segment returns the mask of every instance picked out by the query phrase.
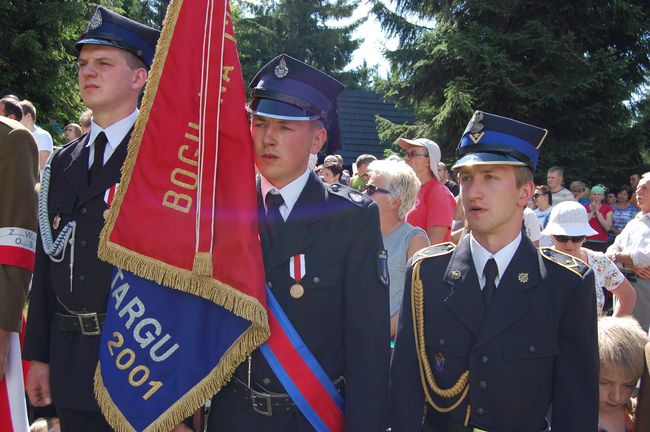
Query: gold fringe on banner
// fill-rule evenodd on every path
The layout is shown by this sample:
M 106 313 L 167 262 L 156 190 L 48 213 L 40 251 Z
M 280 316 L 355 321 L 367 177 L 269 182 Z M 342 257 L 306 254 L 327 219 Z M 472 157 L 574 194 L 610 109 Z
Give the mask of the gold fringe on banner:
M 139 151 L 139 148 L 160 81 L 163 69 L 183 0 L 171 0 L 168 8 L 145 90 L 140 112 L 128 145 L 127 157 L 121 171 L 121 182 L 101 233 L 98 254 L 101 259 L 151 281 L 207 299 L 251 322 L 251 326 L 241 335 L 225 353 L 219 363 L 205 378 L 182 397 L 143 432 L 168 432 L 197 410 L 229 381 L 238 365 L 270 336 L 266 309 L 259 301 L 222 282 L 212 278 L 212 267 L 211 254 L 199 253 L 195 256 L 193 271 L 182 269 L 134 252 L 109 241 L 109 236 L 114 228 L 119 210 L 129 185 Z M 95 375 L 95 393 L 99 406 L 110 424 L 117 432 L 134 432 L 135 430 L 113 402 L 104 385 L 98 363 Z
M 195 274 L 203 276 L 213 276 L 212 252 L 197 252 L 194 257 L 193 266 L 192 270 Z

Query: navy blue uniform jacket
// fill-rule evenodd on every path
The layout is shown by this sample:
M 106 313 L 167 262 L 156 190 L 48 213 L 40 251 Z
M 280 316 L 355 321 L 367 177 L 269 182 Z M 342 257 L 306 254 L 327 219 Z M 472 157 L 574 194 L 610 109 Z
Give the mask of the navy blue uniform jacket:
M 345 430 L 349 432 L 384 431 L 387 425 L 389 358 L 389 302 L 387 286 L 380 281 L 378 270 L 378 253 L 383 249 L 377 207 L 370 199 L 347 187 L 340 185 L 326 185 L 312 172 L 305 186 L 282 229 L 279 242 L 271 247 L 265 221 L 265 214 L 258 182 L 259 229 L 262 243 L 267 283 L 296 330 L 332 381 L 344 376 Z M 275 432 L 308 431 L 314 430 L 301 413 L 273 413 L 272 417 L 254 413 L 250 401 L 243 400 L 242 385 L 232 382 L 213 399 L 209 423 L 209 431 Z M 253 352 L 251 385 L 259 392 L 287 393 L 259 351 Z M 301 298 L 293 299 L 288 290 L 294 282 L 289 273 L 289 259 L 296 254 L 304 254 L 306 274 L 302 281 L 305 291 Z M 247 381 L 247 363 L 243 362 L 234 375 L 243 382 Z
M 92 312 L 105 313 L 107 305 L 113 266 L 100 260 L 97 255 L 99 235 L 104 225 L 104 212 L 108 207 L 104 200 L 105 191 L 120 180 L 120 170 L 126 157 L 129 132 L 89 186 L 88 181 L 89 160 L 88 135 L 84 135 L 55 154 L 51 161 L 52 170 L 49 191 L 49 219 L 51 228 L 55 217 L 60 217 L 59 229 L 51 229 L 54 240 L 69 221 L 76 220 L 75 251 L 72 290 L 70 284 L 70 246 L 66 249 L 65 259 L 59 263 L 54 262 L 44 253 L 40 232 L 37 245 L 34 276 L 31 293 L 23 358 L 49 363 L 51 391 L 55 405 L 87 411 L 99 411 L 93 389 L 93 378 L 98 359 L 100 336 L 85 336 L 78 332 L 66 332 L 52 326 L 53 313 L 68 314 L 56 297 L 69 309 L 78 312 Z
M 467 404 L 470 403 L 469 424 L 491 432 L 540 432 L 545 426 L 545 417 L 552 403 L 552 432 L 596 431 L 598 412 L 598 385 L 599 363 L 596 328 L 594 279 L 593 272 L 570 256 L 551 250 L 540 252 L 525 235 L 520 244 L 498 285 L 495 296 L 486 312 L 467 236 L 453 252 L 440 246 L 429 247 L 429 257 L 422 258 L 420 273 L 424 289 L 424 326 L 426 351 L 437 386 L 445 389 L 453 386 L 464 371 L 469 370 L 469 395 L 457 408 L 446 414 L 439 413 L 429 405 L 425 423 L 436 424 L 436 416 L 447 415 L 461 425 L 465 420 Z M 421 421 L 425 399 L 414 341 L 411 295 L 412 268 L 407 275 L 391 370 L 391 415 L 393 432 L 412 432 L 421 430 Z M 445 399 L 430 391 L 436 405 L 449 408 L 459 398 Z M 544 253 L 555 257 L 550 260 Z

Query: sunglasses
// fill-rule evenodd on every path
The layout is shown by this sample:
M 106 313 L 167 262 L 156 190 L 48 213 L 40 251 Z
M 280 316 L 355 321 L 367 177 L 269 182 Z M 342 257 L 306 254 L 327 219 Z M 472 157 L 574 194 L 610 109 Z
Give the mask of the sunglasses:
M 569 241 L 570 240 L 574 243 L 579 243 L 585 240 L 586 236 L 575 236 L 557 235 L 552 236 L 559 242 L 561 243 L 565 243 Z
M 429 155 L 427 154 L 423 154 L 413 150 L 414 151 L 407 151 L 405 152 L 405 156 L 408 156 L 409 158 L 418 157 L 416 156 L 427 157 L 428 159 Z
M 368 196 L 372 196 L 376 193 L 381 193 L 388 194 L 392 193 L 389 190 L 377 187 L 374 185 L 370 184 L 365 186 L 364 191 Z

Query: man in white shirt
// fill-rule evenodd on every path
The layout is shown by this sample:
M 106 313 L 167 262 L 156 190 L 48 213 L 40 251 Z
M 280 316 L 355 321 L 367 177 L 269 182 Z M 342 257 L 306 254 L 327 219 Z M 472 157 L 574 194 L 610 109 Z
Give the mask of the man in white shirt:
M 630 221 L 616 238 L 613 244 L 607 250 L 607 256 L 619 266 L 635 288 L 637 293 L 637 301 L 633 315 L 639 322 L 644 330 L 648 331 L 650 324 L 650 172 L 643 175 L 637 184 L 636 195 L 640 212 Z
M 584 263 L 552 250 L 539 251 L 527 236 L 522 235 L 523 210 L 534 192 L 533 175 L 538 160 L 537 148 L 545 138 L 547 130 L 478 110 L 465 130 L 457 151 L 459 159 L 452 169 L 458 170 L 462 201 L 470 234 L 460 241 L 456 248 L 450 243 L 425 248 L 413 258 L 414 265 L 407 275 L 391 370 L 391 423 L 393 432 L 422 431 L 422 412 L 426 404 L 425 430 L 437 432 L 482 430 L 490 431 L 542 432 L 550 430 L 546 416 L 552 404 L 552 426 L 554 431 L 596 430 L 598 415 L 598 351 L 596 330 L 594 276 Z
M 47 223 L 40 225 L 23 357 L 32 361 L 26 389 L 33 406 L 55 405 L 63 430 L 70 432 L 102 432 L 112 430 L 99 410 L 93 391 L 93 378 L 97 364 L 101 329 L 105 314 L 113 267 L 97 258 L 99 238 L 108 206 L 106 191 L 115 187 L 120 180 L 120 171 L 126 157 L 129 138 L 138 113 L 137 104 L 144 87 L 153 58 L 159 32 L 99 6 L 86 31 L 77 42 L 80 93 L 84 104 L 93 110 L 93 119 L 90 132 L 56 152 L 45 169 L 40 193 L 48 197 L 48 206 L 39 217 Z M 61 239 L 68 246 L 57 254 L 50 243 L 69 228 L 72 237 Z
M 552 193 L 552 200 L 554 205 L 564 201 L 575 201 L 575 198 L 571 192 L 564 187 L 564 169 L 558 166 L 553 166 L 547 170 L 547 184 Z
M 36 124 L 36 109 L 32 102 L 28 100 L 24 100 L 20 102 L 20 104 L 23 111 L 23 117 L 21 122 L 26 128 L 32 132 L 38 148 L 39 160 L 39 170 L 41 172 L 46 162 L 53 150 L 53 140 L 50 134 Z

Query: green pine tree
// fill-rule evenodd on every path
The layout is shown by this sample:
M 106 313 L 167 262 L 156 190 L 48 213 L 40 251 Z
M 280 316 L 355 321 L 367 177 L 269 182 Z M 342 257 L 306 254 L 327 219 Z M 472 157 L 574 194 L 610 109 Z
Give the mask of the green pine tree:
M 359 47 L 361 40 L 352 40 L 352 34 L 364 20 L 358 20 L 346 25 L 337 25 L 335 21 L 350 18 L 360 0 L 324 0 L 308 2 L 300 0 L 263 0 L 257 4 L 243 0 L 233 4 L 234 22 L 244 79 L 249 80 L 253 78 L 255 73 L 270 60 L 282 52 L 286 53 L 334 76 L 349 86 L 358 87 L 362 73 L 370 73 L 361 70 L 344 72 L 343 68 L 350 63 L 354 51 Z
M 430 136 L 440 144 L 447 158 L 451 158 L 461 133 L 474 110 L 479 109 L 514 118 L 547 128 L 550 134 L 540 150 L 539 180 L 550 165 L 566 166 L 568 178 L 617 184 L 630 172 L 642 170 L 639 134 L 634 133 L 634 95 L 647 80 L 650 46 L 650 3 L 640 0 L 579 0 L 571 2 L 540 0 L 501 0 L 435 1 L 395 0 L 396 11 L 389 10 L 379 1 L 375 0 L 373 10 L 389 34 L 399 36 L 401 46 L 388 54 L 393 73 L 383 86 L 389 97 L 415 107 L 421 123 L 406 133 Z M 429 24 L 425 26 L 414 25 L 410 17 Z M 385 134 L 389 135 L 396 130 L 384 125 Z

